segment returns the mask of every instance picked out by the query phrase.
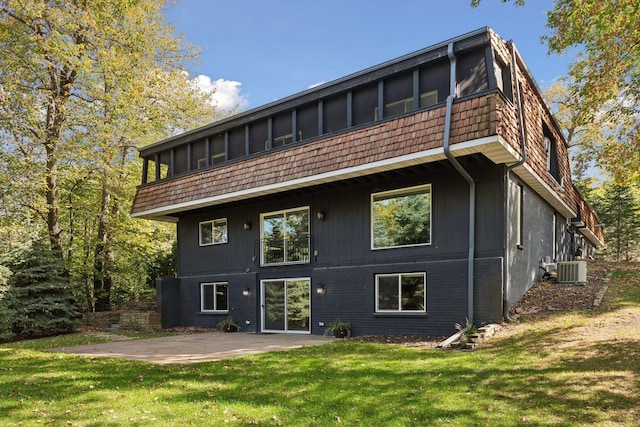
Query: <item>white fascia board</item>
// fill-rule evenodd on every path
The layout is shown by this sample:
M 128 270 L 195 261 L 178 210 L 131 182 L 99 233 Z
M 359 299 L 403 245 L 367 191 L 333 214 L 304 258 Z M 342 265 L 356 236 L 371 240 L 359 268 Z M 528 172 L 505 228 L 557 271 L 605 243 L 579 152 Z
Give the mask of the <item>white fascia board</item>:
M 225 194 L 166 206 L 132 214 L 132 217 L 159 219 L 173 213 L 205 207 L 255 197 L 271 194 L 298 188 L 302 188 L 386 171 L 442 160 L 446 158 L 442 147 L 431 149 L 375 162 L 287 181 L 247 189 Z M 498 143 L 502 145 L 498 136 L 492 136 L 452 145 L 451 152 L 459 156 L 481 152 L 486 145 Z
M 568 205 L 562 198 L 557 191 L 548 184 L 526 163 L 515 168 L 514 172 L 538 194 L 566 218 L 573 218 L 577 216 L 576 210 Z
M 582 234 L 598 248 L 600 248 L 604 246 L 604 242 L 597 237 L 589 228 L 585 227 L 586 228 L 579 228 L 578 231 Z

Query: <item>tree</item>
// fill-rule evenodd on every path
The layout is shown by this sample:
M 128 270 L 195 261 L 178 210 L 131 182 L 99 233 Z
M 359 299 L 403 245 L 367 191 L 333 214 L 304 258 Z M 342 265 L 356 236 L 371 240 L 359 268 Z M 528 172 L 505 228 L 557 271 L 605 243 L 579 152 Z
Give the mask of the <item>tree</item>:
M 0 342 L 12 340 L 13 336 L 12 328 L 13 324 L 13 320 L 16 316 L 16 312 L 13 308 L 15 305 L 13 297 L 9 292 L 8 281 L 12 273 L 6 266 L 0 264 Z
M 552 33 L 543 37 L 550 53 L 562 54 L 575 47 L 579 48 L 580 52 L 570 68 L 570 94 L 571 108 L 575 113 L 575 124 L 581 126 L 596 126 L 602 129 L 602 138 L 599 149 L 590 153 L 619 181 L 640 181 L 640 157 L 640 27 L 636 19 L 640 13 L 640 0 L 599 1 L 595 0 L 556 0 L 552 10 L 548 12 L 548 27 Z M 515 0 L 513 4 L 524 5 L 524 0 Z M 472 0 L 471 4 L 476 7 L 481 0 Z
M 562 0 L 556 2 L 548 15 L 548 27 L 552 29 L 552 34 L 544 38 L 550 52 L 560 54 L 575 46 L 581 47 L 582 51 L 571 68 L 573 103 L 580 124 L 595 123 L 603 129 L 607 138 L 603 140 L 603 146 L 597 158 L 606 165 L 615 178 L 622 180 L 638 180 L 640 164 L 640 142 L 638 138 L 640 122 L 640 28 L 636 19 L 640 11 L 640 0 L 595 1 L 591 0 Z
M 23 338 L 39 337 L 59 334 L 73 331 L 79 313 L 74 304 L 73 296 L 68 278 L 64 273 L 62 262 L 49 248 L 47 240 L 36 240 L 16 247 L 11 251 L 5 254 L 0 262 L 13 273 L 6 281 L 6 285 L 2 295 L 2 300 L 6 300 L 1 309 L 4 322 L 9 323 L 11 335 Z
M 594 206 L 605 226 L 605 237 L 608 242 L 607 257 L 619 262 L 623 260 L 629 261 L 638 255 L 637 247 L 640 243 L 640 199 L 637 189 L 632 186 L 612 183 L 604 185 L 600 190 L 600 194 L 594 199 Z
M 560 78 L 544 89 L 544 96 L 564 134 L 569 150 L 569 156 L 572 163 L 571 171 L 574 183 L 581 189 L 582 194 L 590 190 L 592 177 L 595 172 L 608 173 L 610 169 L 597 160 L 606 142 L 610 137 L 599 124 L 593 121 L 580 125 L 579 112 L 575 110 L 571 91 L 569 78 Z
M 7 161 L 0 169 L 0 179 L 6 170 L 7 190 L 0 196 L 12 204 L 9 214 L 19 223 L 46 224 L 52 251 L 66 261 L 66 267 L 83 289 L 89 307 L 108 310 L 119 254 L 129 255 L 130 243 L 149 233 L 129 234 L 134 229 L 126 213 L 141 172 L 138 160 L 134 156 L 135 148 L 212 120 L 217 116 L 209 94 L 203 93 L 189 81 L 186 66 L 197 57 L 198 50 L 176 37 L 161 15 L 165 3 L 149 0 L 126 2 L 119 0 L 96 0 L 89 2 L 69 0 L 11 2 L 0 0 L 0 89 L 4 102 L 0 103 L 0 156 Z

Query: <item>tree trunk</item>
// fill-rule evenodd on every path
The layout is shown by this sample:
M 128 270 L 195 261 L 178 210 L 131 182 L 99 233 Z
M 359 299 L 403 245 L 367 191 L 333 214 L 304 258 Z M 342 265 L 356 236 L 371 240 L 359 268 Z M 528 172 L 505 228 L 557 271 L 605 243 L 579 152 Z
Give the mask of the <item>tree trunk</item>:
M 110 204 L 111 194 L 105 182 L 103 185 L 101 199 L 101 211 L 98 218 L 97 237 L 96 245 L 94 253 L 94 307 L 95 311 L 108 311 L 110 308 L 110 295 L 112 282 L 112 278 L 108 267 L 109 263 L 107 254 L 109 253 L 108 244 L 109 235 L 108 228 L 109 204 Z

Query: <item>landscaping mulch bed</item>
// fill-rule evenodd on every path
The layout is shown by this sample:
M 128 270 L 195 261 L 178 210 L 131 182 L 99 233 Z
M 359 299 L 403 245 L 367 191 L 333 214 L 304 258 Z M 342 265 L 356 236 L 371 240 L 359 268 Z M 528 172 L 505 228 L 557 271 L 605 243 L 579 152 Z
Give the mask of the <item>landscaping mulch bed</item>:
M 372 342 L 388 344 L 397 344 L 412 347 L 421 347 L 436 348 L 446 337 L 415 336 L 407 335 L 399 336 L 389 335 L 366 335 L 362 336 L 357 336 L 348 339 L 363 342 Z
M 600 261 L 588 261 L 587 270 L 587 283 L 583 285 L 575 285 L 559 284 L 554 281 L 543 281 L 533 285 L 511 311 L 512 319 L 517 320 L 526 318 L 543 317 L 553 313 L 592 309 L 597 296 L 603 290 L 612 271 L 619 269 L 638 269 L 638 263 L 616 263 Z M 373 342 L 411 346 L 422 346 L 433 349 L 447 337 L 403 336 L 371 336 L 359 336 L 348 339 L 366 342 Z
M 621 263 L 598 261 L 589 261 L 587 265 L 587 283 L 583 285 L 560 284 L 553 280 L 536 283 L 530 288 L 510 312 L 511 317 L 515 320 L 524 317 L 544 316 L 556 312 L 564 312 L 586 310 L 592 309 L 597 296 L 604 288 L 611 272 L 617 269 L 631 268 L 634 266 Z

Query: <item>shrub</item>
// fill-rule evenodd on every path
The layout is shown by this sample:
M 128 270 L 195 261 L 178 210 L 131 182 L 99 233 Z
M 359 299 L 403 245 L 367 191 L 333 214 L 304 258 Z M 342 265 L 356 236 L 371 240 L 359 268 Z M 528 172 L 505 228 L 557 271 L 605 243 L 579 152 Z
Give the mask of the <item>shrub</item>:
M 4 340 L 14 337 L 19 338 L 32 338 L 72 332 L 75 326 L 75 319 L 80 315 L 74 303 L 69 278 L 65 273 L 60 259 L 54 254 L 43 239 L 18 246 L 10 251 L 0 260 L 12 273 L 3 287 L 0 308 L 0 315 L 3 319 L 0 333 L 4 332 Z

